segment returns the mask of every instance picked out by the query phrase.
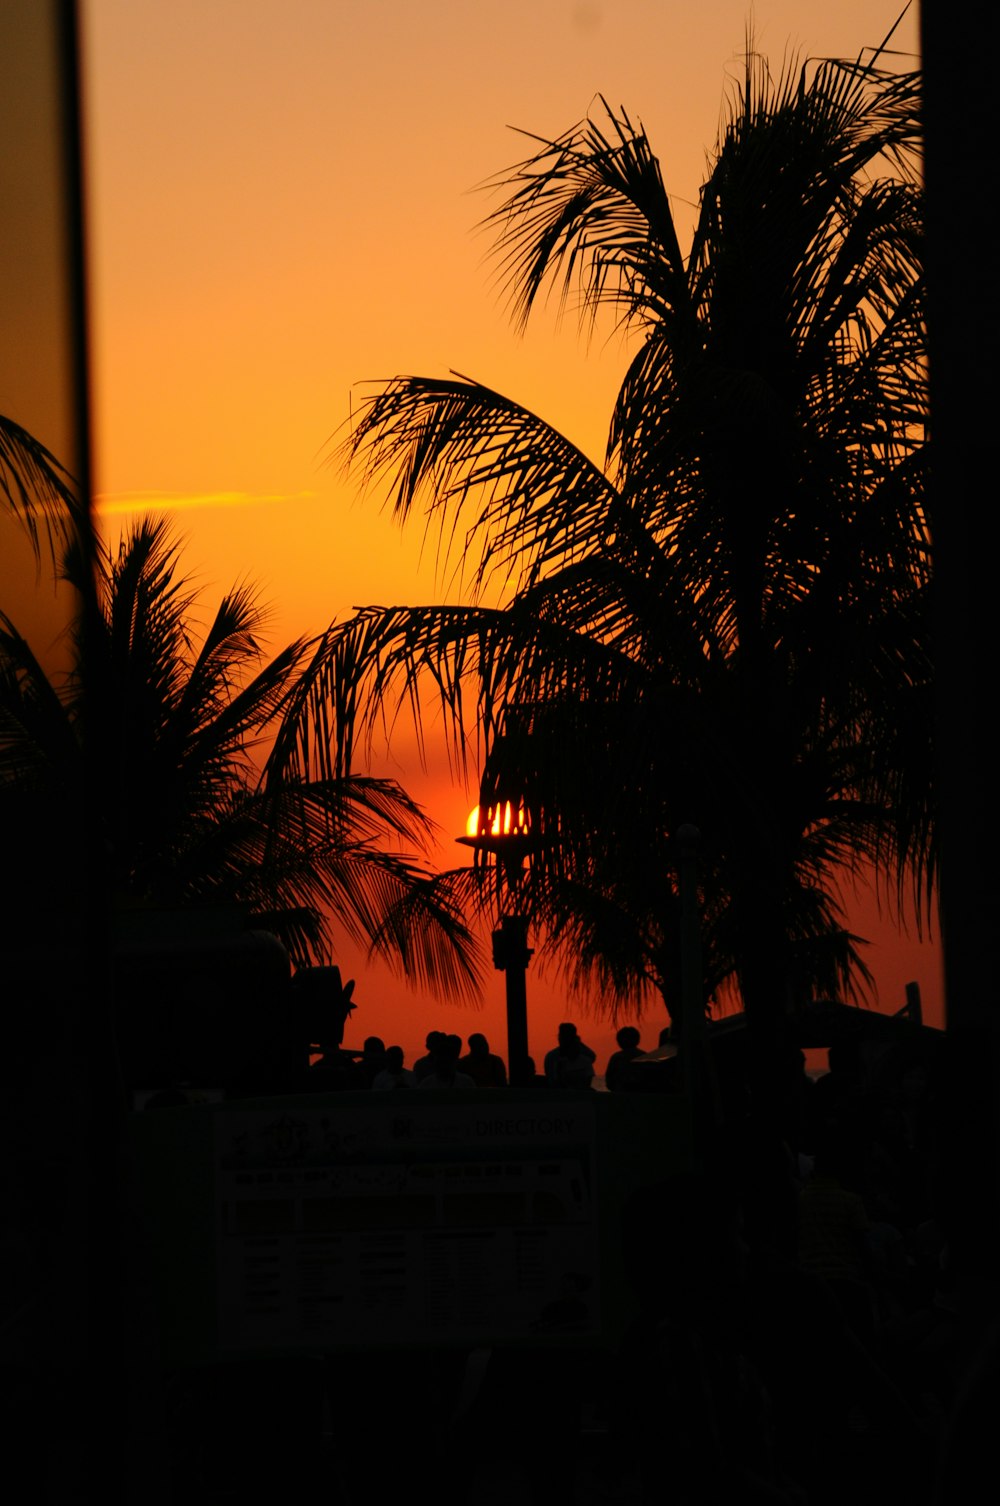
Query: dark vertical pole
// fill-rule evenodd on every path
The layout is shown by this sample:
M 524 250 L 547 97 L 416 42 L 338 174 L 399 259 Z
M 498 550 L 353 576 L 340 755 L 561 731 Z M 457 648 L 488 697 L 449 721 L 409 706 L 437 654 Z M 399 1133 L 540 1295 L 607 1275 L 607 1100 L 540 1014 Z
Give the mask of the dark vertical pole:
M 104 1355 L 105 1384 L 81 1390 L 81 1420 L 85 1431 L 88 1484 L 110 1504 L 124 1498 L 124 1480 L 142 1446 L 134 1437 L 139 1414 L 126 1386 L 126 1367 L 135 1365 L 135 1355 L 126 1356 L 128 1321 L 125 1305 L 123 1146 L 125 1102 L 117 1047 L 110 935 L 110 884 L 95 802 L 85 796 L 82 825 L 85 892 L 81 899 L 82 936 L 80 977 L 83 987 L 76 1014 L 76 1058 L 87 1079 L 89 1098 L 86 1178 L 90 1363 L 95 1353 Z M 77 0 L 54 0 L 53 11 L 61 90 L 68 332 L 67 366 L 70 382 L 75 449 L 73 466 L 78 488 L 77 539 L 88 570 L 80 572 L 84 590 L 77 609 L 81 661 L 88 664 L 98 611 L 96 588 L 97 537 L 92 508 L 89 342 L 87 294 L 85 170 L 82 127 L 80 26 Z M 100 752 L 87 717 L 84 773 L 86 790 L 98 789 Z
M 959 9 L 943 0 L 923 0 L 921 11 L 925 84 L 926 250 L 932 458 L 927 505 L 934 547 L 936 746 L 940 793 L 941 902 L 946 994 L 948 1081 L 938 1117 L 945 1141 L 938 1210 L 953 1261 L 966 1363 L 984 1345 L 976 1366 L 969 1364 L 962 1402 L 945 1438 L 945 1462 L 935 1501 L 967 1500 L 983 1470 L 991 1468 L 989 1422 L 994 1409 L 986 1381 L 995 1379 L 1000 1287 L 996 1256 L 1000 1231 L 1000 1018 L 994 942 L 1000 893 L 1000 798 L 997 785 L 995 600 L 1000 540 L 1000 513 L 995 505 L 1000 285 L 993 260 L 997 226 L 996 118 L 993 64 L 1000 38 L 1000 9 L 981 0 Z
M 948 1234 L 973 1327 L 983 1332 L 1000 1306 L 995 1254 L 1000 1233 L 1000 1016 L 993 940 L 1000 897 L 1000 799 L 997 788 L 995 607 L 1000 515 L 990 501 L 996 481 L 997 350 L 1000 345 L 1000 284 L 986 248 L 997 245 L 995 106 L 989 62 L 1000 40 L 1000 17 L 995 6 L 976 5 L 960 14 L 943 0 L 925 0 L 922 11 L 925 98 L 929 365 L 933 450 L 928 505 L 935 555 L 935 673 L 942 866 L 941 895 L 951 1087 L 949 1125 L 952 1159 L 949 1170 L 954 1228 Z M 987 258 L 973 280 L 963 275 L 957 254 L 962 247 L 982 249 Z
M 109 960 L 109 890 L 99 829 L 100 802 L 92 797 L 99 755 L 90 735 L 83 747 L 83 779 L 53 852 L 49 893 L 14 895 L 16 920 L 4 913 L 4 962 L 17 975 L 16 1002 L 35 1017 L 28 1023 L 35 1067 L 43 1059 L 52 1096 L 46 1113 L 55 1150 L 36 1248 L 39 1270 L 37 1384 L 45 1389 L 38 1494 L 71 1501 L 95 1495 L 110 1503 L 124 1498 L 125 1447 L 135 1445 L 125 1380 L 126 1313 L 123 1296 L 121 1152 L 124 1110 L 115 1047 Z M 44 667 L 58 680 L 73 652 L 84 675 L 96 604 L 91 486 L 83 164 L 78 19 L 76 0 L 5 0 L 0 9 L 0 47 L 11 83 L 4 100 L 5 201 L 1 253 L 4 309 L 3 412 L 46 444 L 73 479 L 76 501 L 52 545 L 56 564 L 70 535 L 89 566 L 79 597 L 49 591 L 47 613 L 37 591 L 31 605 L 47 623 L 53 610 L 73 620 L 73 633 L 60 636 Z M 32 962 L 30 990 L 23 988 L 24 962 Z M 0 560 L 8 583 L 17 558 Z M 80 723 L 89 735 L 93 720 L 84 713 Z M 37 621 L 31 637 L 44 638 Z
M 524 1086 L 530 1079 L 528 1048 L 526 988 L 526 971 L 532 952 L 527 943 L 527 916 L 515 914 L 506 916 L 501 920 L 501 929 L 493 934 L 495 964 L 505 975 L 508 1060 L 509 1081 L 512 1087 Z

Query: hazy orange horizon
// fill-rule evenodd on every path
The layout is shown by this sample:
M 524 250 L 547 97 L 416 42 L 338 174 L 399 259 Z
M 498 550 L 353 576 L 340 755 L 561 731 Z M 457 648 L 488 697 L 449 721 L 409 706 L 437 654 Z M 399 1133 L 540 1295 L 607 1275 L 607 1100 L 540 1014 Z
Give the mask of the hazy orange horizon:
M 454 0 L 384 0 L 364 6 L 329 0 L 82 0 L 91 259 L 95 465 L 99 518 L 112 537 L 141 508 L 166 511 L 189 542 L 184 557 L 212 604 L 235 580 L 255 579 L 273 605 L 273 646 L 316 632 L 359 605 L 440 601 L 445 590 L 418 524 L 404 534 L 329 463 L 332 436 L 346 423 L 363 382 L 402 373 L 466 372 L 541 413 L 598 461 L 627 351 L 610 332 L 587 345 L 552 308 L 519 339 L 510 328 L 477 225 L 493 202 L 475 187 L 518 160 L 527 148 L 509 127 L 555 136 L 584 115 L 599 93 L 645 123 L 675 202 L 695 201 L 729 77 L 739 71 L 750 10 L 746 0 L 722 0 L 698 13 L 678 0 L 510 0 L 501 13 Z M 503 1050 L 502 977 L 489 972 L 482 1013 L 416 999 L 389 974 L 345 947 L 341 966 L 359 979 L 349 1045 L 374 1032 L 417 1055 L 427 1029 L 482 1030 Z M 822 14 L 804 0 L 756 0 L 751 14 L 756 45 L 779 69 L 786 54 L 845 57 L 880 43 L 895 22 L 902 0 L 848 0 Z M 881 1009 L 899 1009 L 908 979 L 921 982 L 927 1018 L 940 1023 L 943 1010 L 939 947 L 895 936 L 883 924 L 871 952 Z M 460 832 L 475 794 L 450 783 L 443 757 L 423 772 L 401 739 L 380 763 L 426 804 L 447 835 Z M 604 1064 L 615 1027 L 583 1019 L 579 1005 L 533 971 L 528 990 L 532 1052 L 540 1061 L 562 1017 L 576 1018 Z M 849 925 L 875 937 L 871 901 L 849 906 Z M 892 40 L 895 50 L 916 54 L 915 9 Z M 663 1022 L 658 1018 L 643 1029 L 648 1045 Z M 446 840 L 441 862 L 460 861 Z

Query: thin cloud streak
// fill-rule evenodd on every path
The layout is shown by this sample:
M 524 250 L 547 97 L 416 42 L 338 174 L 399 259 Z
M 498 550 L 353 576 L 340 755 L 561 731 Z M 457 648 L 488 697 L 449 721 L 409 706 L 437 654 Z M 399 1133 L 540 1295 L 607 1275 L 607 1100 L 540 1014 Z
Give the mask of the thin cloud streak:
M 94 499 L 96 511 L 101 516 L 155 512 L 189 511 L 194 509 L 223 508 L 268 505 L 279 503 L 290 504 L 315 498 L 319 494 L 313 491 L 302 491 L 292 494 L 258 494 L 239 491 L 183 494 L 167 491 L 140 491 L 125 493 L 97 493 Z

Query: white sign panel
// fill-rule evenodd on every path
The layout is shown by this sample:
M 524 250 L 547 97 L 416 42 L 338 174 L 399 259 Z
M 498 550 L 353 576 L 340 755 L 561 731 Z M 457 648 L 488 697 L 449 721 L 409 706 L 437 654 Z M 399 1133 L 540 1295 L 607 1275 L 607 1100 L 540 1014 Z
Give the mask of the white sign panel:
M 440 1101 L 361 1102 L 354 1096 L 335 1103 L 285 1105 L 216 1116 L 219 1335 L 223 1348 L 329 1348 L 344 1344 L 439 1342 L 480 1343 L 499 1338 L 596 1333 L 599 1327 L 593 1107 L 585 1102 Z

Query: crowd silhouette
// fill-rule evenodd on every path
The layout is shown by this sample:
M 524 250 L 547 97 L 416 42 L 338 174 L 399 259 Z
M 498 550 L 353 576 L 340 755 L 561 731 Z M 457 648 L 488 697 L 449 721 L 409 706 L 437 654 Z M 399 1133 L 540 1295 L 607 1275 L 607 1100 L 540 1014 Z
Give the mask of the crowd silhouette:
M 383 1425 L 423 1442 L 429 1468 L 451 1470 L 436 1493 L 458 1500 L 492 1499 L 499 1480 L 528 1500 L 653 1502 L 663 1494 L 665 1471 L 680 1502 L 753 1502 L 821 1506 L 888 1493 L 907 1503 L 946 1502 L 952 1477 L 968 1473 L 973 1422 L 992 1373 L 988 1360 L 969 1380 L 954 1265 L 955 1190 L 944 1173 L 954 1106 L 945 1036 L 903 1021 L 891 1039 L 854 1030 L 832 1042 L 827 1072 L 814 1078 L 794 1041 L 787 1043 L 763 1093 L 744 1031 L 719 1036 L 711 1048 L 716 1107 L 691 1164 L 635 1192 L 624 1205 L 618 1237 L 637 1315 L 614 1352 L 420 1351 L 428 1383 L 418 1397 L 409 1386 L 418 1357 L 404 1358 L 380 1405 Z M 424 1054 L 407 1066 L 403 1049 L 372 1034 L 354 1051 L 328 1029 L 324 1049 L 300 1080 L 303 1086 L 419 1097 L 425 1091 L 504 1089 L 507 1071 L 485 1036 L 428 1032 Z M 682 1078 L 661 1071 L 663 1052 L 643 1053 L 638 1027 L 623 1026 L 603 1077 L 610 1094 L 681 1091 Z M 563 1023 L 530 1092 L 595 1087 L 595 1055 L 571 1022 Z M 352 1441 L 371 1432 L 366 1403 L 346 1399 L 326 1370 L 302 1385 L 316 1410 L 314 1387 L 335 1394 L 345 1417 L 335 1430 L 347 1499 L 370 1486 Z M 557 1456 L 546 1452 L 545 1436 L 558 1424 Z M 353 1001 L 336 976 L 345 1018 Z M 375 1357 L 358 1371 L 375 1383 Z

